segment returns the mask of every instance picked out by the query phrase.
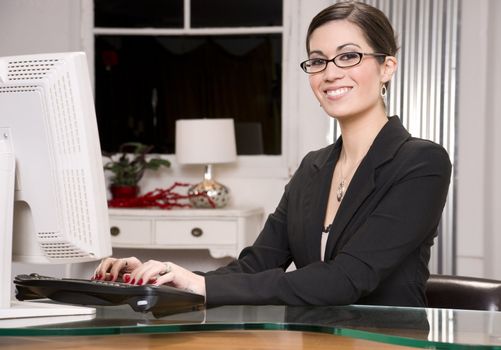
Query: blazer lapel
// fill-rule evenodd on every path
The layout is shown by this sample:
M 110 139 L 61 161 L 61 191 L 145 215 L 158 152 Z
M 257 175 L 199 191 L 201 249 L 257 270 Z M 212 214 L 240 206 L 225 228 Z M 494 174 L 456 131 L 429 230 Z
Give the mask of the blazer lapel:
M 360 165 L 353 177 L 342 202 L 337 212 L 327 240 L 326 252 L 332 252 L 336 244 L 344 231 L 345 228 L 360 206 L 373 190 L 375 186 L 374 176 L 375 172 L 375 169 L 370 159 L 366 156 Z M 326 258 L 329 256 L 326 253 Z
M 336 143 L 326 159 L 319 159 L 312 163 L 315 170 L 315 172 L 308 181 L 308 183 L 305 195 L 304 210 L 305 215 L 304 226 L 302 231 L 304 235 L 303 240 L 306 244 L 307 258 L 310 262 L 320 260 L 320 246 L 322 230 L 324 225 L 324 221 L 328 198 L 331 185 L 333 170 L 340 153 L 342 141 L 339 139 Z
M 375 187 L 375 176 L 376 170 L 379 166 L 392 159 L 400 147 L 410 136 L 401 123 L 397 116 L 389 118 L 388 122 L 383 128 L 377 136 L 364 159 L 363 159 L 353 177 L 343 200 L 339 208 L 330 231 L 327 243 L 325 258 L 329 258 L 333 252 L 336 245 L 342 235 L 347 225 L 355 214 L 366 198 L 371 194 Z

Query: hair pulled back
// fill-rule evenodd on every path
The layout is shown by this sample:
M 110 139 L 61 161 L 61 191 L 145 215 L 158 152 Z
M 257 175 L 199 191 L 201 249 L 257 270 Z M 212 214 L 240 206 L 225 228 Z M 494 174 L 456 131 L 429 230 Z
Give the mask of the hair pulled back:
M 321 26 L 331 21 L 342 20 L 346 20 L 358 26 L 362 31 L 366 40 L 375 52 L 382 53 L 392 56 L 395 55 L 398 49 L 393 28 L 385 14 L 377 8 L 361 2 L 352 1 L 337 3 L 326 8 L 316 15 L 312 20 L 307 31 L 306 44 L 307 53 L 311 52 L 309 46 L 311 34 Z

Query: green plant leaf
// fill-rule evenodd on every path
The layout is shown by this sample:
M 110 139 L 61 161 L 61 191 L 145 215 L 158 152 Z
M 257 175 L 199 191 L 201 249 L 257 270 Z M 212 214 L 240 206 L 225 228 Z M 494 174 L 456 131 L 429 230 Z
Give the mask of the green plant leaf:
M 152 158 L 154 159 L 150 159 L 146 164 L 146 168 L 149 169 L 156 170 L 162 166 L 169 167 L 170 167 L 170 163 L 168 160 L 157 158 Z
M 102 154 L 110 159 L 110 160 L 104 164 L 103 168 L 111 172 L 113 175 L 110 180 L 112 184 L 119 185 L 136 185 L 141 179 L 146 169 L 157 170 L 161 167 L 170 167 L 171 163 L 167 160 L 159 158 L 153 158 L 146 161 L 146 154 L 152 150 L 154 146 L 133 142 L 128 142 L 120 145 L 118 154 L 112 154 L 108 153 Z

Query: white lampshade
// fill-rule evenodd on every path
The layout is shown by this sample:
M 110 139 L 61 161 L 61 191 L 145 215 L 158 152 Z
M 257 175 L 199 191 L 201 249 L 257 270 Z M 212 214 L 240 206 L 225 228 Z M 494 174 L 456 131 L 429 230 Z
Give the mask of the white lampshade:
M 181 119 L 176 121 L 176 144 L 175 148 L 177 161 L 181 164 L 210 164 L 234 162 L 237 158 L 234 125 L 233 119 Z

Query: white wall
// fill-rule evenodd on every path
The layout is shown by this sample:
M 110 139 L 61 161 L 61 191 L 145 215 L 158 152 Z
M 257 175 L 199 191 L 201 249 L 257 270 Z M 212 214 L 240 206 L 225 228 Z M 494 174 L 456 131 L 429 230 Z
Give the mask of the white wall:
M 71 51 L 78 50 L 80 46 L 80 29 L 79 18 L 80 6 L 79 1 L 55 0 L 0 0 L 0 55 L 4 56 L 24 54 L 48 52 Z
M 500 63 L 501 53 L 501 22 L 498 17 L 501 13 L 501 1 L 497 0 L 491 0 L 489 10 L 489 47 L 491 48 L 487 62 L 488 76 L 487 87 L 488 99 L 487 103 L 488 137 L 489 142 L 486 149 L 490 150 L 487 158 L 494 161 L 487 163 L 488 180 L 486 193 L 488 194 L 487 203 L 490 215 L 489 221 L 486 227 L 486 259 L 485 275 L 495 278 L 501 279 L 501 167 L 501 67 Z
M 501 263 L 499 251 L 501 251 L 501 198 L 501 186 L 499 182 L 501 175 L 501 146 L 499 138 L 501 131 L 501 70 L 498 62 L 501 52 L 501 25 L 495 17 L 501 13 L 501 0 L 463 0 L 461 14 L 458 107 L 458 141 L 456 177 L 457 185 L 457 274 L 492 277 L 501 279 Z
M 501 225 L 501 161 L 501 139 L 496 135 L 501 135 L 501 70 L 497 62 L 501 56 L 501 22 L 494 17 L 501 12 L 501 0 L 462 0 L 460 40 L 458 107 L 458 158 L 456 163 L 457 199 L 457 258 L 459 274 L 501 278 L 501 233 L 496 231 Z M 53 0 L 0 0 L 0 56 L 40 52 L 81 50 L 84 40 L 80 20 L 81 1 Z M 327 123 L 322 111 L 316 107 L 305 77 L 299 76 L 295 78 L 298 92 L 287 97 L 283 102 L 290 105 L 289 111 L 298 122 L 294 125 L 285 125 L 287 132 L 286 144 L 290 152 L 287 164 L 295 164 L 307 150 L 325 145 L 325 131 Z M 251 174 L 234 177 L 230 168 L 215 168 L 217 178 L 233 190 L 235 204 L 259 204 L 269 213 L 273 210 L 280 197 L 288 176 L 283 173 L 267 177 L 255 177 Z M 294 29 L 302 33 L 288 50 L 291 60 L 304 58 L 304 35 L 309 19 L 321 7 L 330 2 L 326 0 L 315 0 L 313 8 L 310 2 L 300 1 L 297 10 L 303 18 Z M 166 186 L 177 180 L 195 182 L 201 177 L 202 169 L 192 168 L 188 169 L 175 167 L 163 173 L 166 177 L 150 176 L 143 181 L 144 190 Z

